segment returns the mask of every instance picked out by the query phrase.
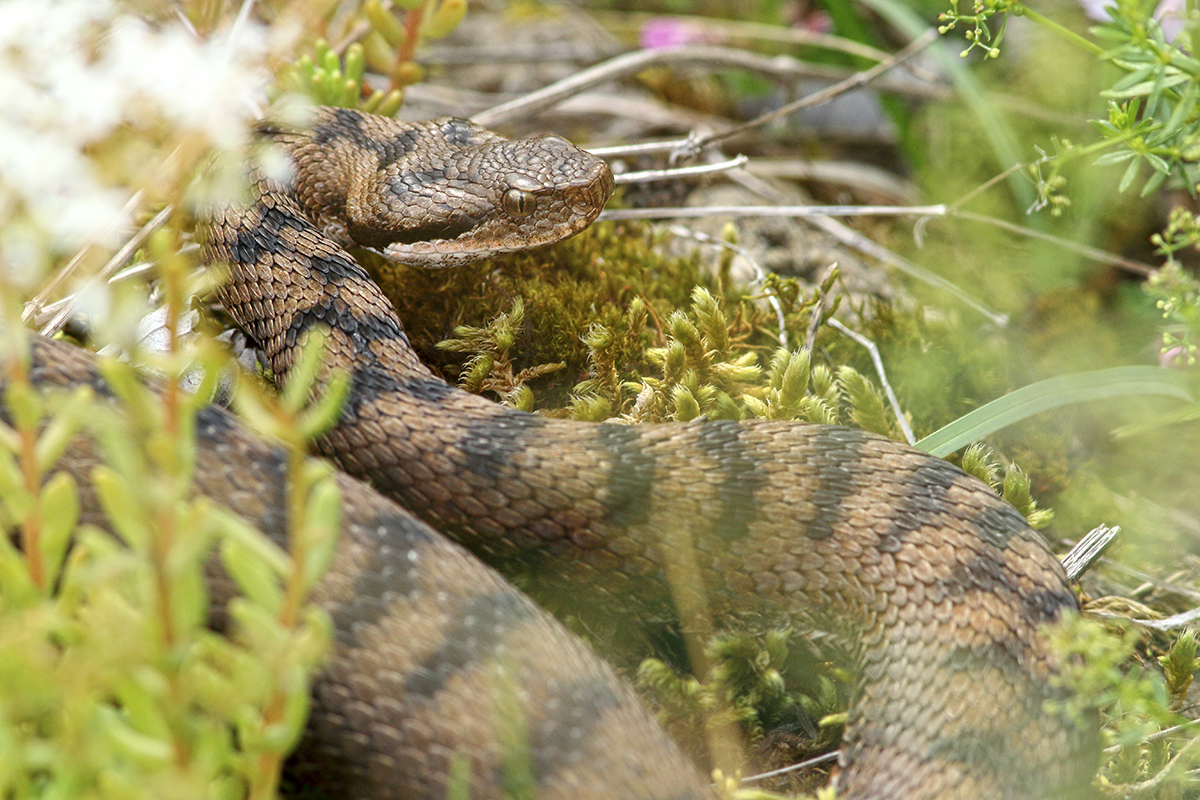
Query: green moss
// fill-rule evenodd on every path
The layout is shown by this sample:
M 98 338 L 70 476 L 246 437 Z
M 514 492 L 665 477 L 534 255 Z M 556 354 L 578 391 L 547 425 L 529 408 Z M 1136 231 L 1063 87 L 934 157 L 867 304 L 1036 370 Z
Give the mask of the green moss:
M 531 380 L 539 409 L 563 409 L 571 403 L 572 394 L 603 397 L 617 414 L 632 401 L 621 385 L 659 371 L 651 348 L 665 346 L 672 313 L 687 305 L 696 285 L 716 293 L 715 281 L 703 274 L 697 257 L 669 257 L 646 225 L 598 225 L 583 234 L 549 249 L 499 258 L 482 265 L 442 271 L 423 271 L 373 260 L 372 272 L 398 310 L 413 344 L 424 359 L 452 380 L 463 377 L 468 365 L 484 351 L 469 344 L 455 328 L 486 329 L 497 316 L 511 311 L 517 297 L 523 304 L 523 321 L 512 330 L 513 340 L 508 350 L 513 370 L 519 371 L 547 364 L 564 364 L 553 380 Z M 740 293 L 732 292 L 721 299 L 739 309 L 726 335 L 739 341 L 750 337 L 766 317 Z M 438 341 L 455 342 L 439 348 Z
M 671 257 L 662 253 L 661 242 L 643 225 L 596 225 L 586 233 L 544 251 L 518 254 L 458 270 L 429 272 L 373 261 L 372 272 L 397 308 L 416 349 L 432 365 L 470 389 L 488 389 L 488 379 L 474 371 L 489 356 L 503 372 L 526 373 L 521 381 L 536 390 L 535 408 L 588 420 L 628 414 L 644 421 L 676 416 L 676 396 L 680 398 L 679 414 L 686 414 L 688 392 L 703 414 L 728 402 L 721 395 L 741 395 L 744 386 L 758 379 L 757 356 L 772 347 L 773 316 L 741 289 L 722 291 L 713 277 L 705 275 L 696 256 Z M 521 325 L 506 323 L 503 358 L 482 330 L 496 333 L 499 315 L 513 312 L 515 299 L 522 299 Z M 638 397 L 648 379 L 663 398 L 638 408 Z M 561 366 L 551 380 L 538 380 L 551 364 Z M 493 385 L 505 385 L 509 380 L 493 371 Z M 796 314 L 797 322 L 807 324 L 803 314 Z
M 423 271 L 368 259 L 373 274 L 397 308 L 412 342 L 424 359 L 468 390 L 487 393 L 516 407 L 592 422 L 615 418 L 630 422 L 684 421 L 700 416 L 729 419 L 760 417 L 858 425 L 895 437 L 898 429 L 873 382 L 851 366 L 810 365 L 808 353 L 780 348 L 777 318 L 761 297 L 705 273 L 695 256 L 664 256 L 662 244 L 644 225 L 599 225 L 555 247 L 455 270 Z M 805 293 L 794 280 L 774 277 L 768 289 L 781 302 L 789 341 L 802 341 L 819 306 L 824 318 L 838 307 L 838 295 L 818 305 L 833 289 L 836 273 L 823 286 Z M 853 354 L 839 334 L 817 327 L 817 345 Z
M 752 765 L 746 769 L 766 771 L 786 766 L 832 749 L 841 738 L 844 713 L 852 682 L 844 671 L 832 666 L 834 658 L 845 658 L 815 645 L 809 635 L 782 628 L 763 632 L 727 631 L 713 635 L 704 648 L 709 667 L 701 679 L 678 672 L 661 659 L 644 659 L 637 671 L 637 683 L 657 710 L 660 722 L 677 738 L 703 758 L 704 743 L 696 732 L 733 722 L 739 725 Z M 828 779 L 821 771 L 808 770 L 757 787 L 789 792 L 811 791 Z M 826 719 L 840 720 L 827 725 Z

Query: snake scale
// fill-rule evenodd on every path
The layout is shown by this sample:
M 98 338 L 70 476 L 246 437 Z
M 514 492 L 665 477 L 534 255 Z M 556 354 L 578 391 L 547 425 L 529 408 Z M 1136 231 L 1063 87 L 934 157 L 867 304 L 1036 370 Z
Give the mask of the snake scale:
M 1095 765 L 1094 733 L 1045 708 L 1056 666 L 1038 627 L 1079 606 L 1057 560 L 1022 517 L 987 487 L 941 459 L 871 434 L 835 426 L 756 420 L 634 426 L 576 423 L 511 410 L 447 385 L 418 361 L 385 297 L 344 248 L 364 245 L 402 262 L 443 267 L 572 235 L 593 221 L 614 185 L 604 163 L 555 136 L 512 142 L 457 119 L 405 124 L 345 110 L 321 109 L 305 130 L 269 125 L 262 132 L 294 166 L 287 177 L 257 177 L 252 205 L 215 211 L 204 232 L 206 257 L 231 269 L 218 296 L 236 321 L 261 346 L 277 379 L 285 379 L 308 330 L 328 328 L 326 361 L 350 374 L 353 389 L 338 425 L 319 442 L 318 451 L 396 502 L 343 477 L 348 517 L 342 544 L 319 598 L 336 622 L 336 650 L 315 691 L 313 717 L 295 766 L 299 778 L 353 798 L 443 797 L 455 753 L 472 765 L 471 798 L 513 796 L 505 753 L 520 748 L 535 797 L 680 799 L 707 796 L 703 781 L 615 678 L 551 618 L 432 528 L 492 563 L 618 609 L 703 609 L 714 618 L 815 616 L 845 638 L 856 657 L 857 679 L 835 779 L 839 797 L 913 799 L 1086 797 Z M 272 533 L 279 531 L 280 459 L 215 408 L 203 419 L 201 491 L 220 497 Z M 54 352 L 34 361 L 51 382 L 67 382 L 89 366 Z M 501 714 L 499 697 L 513 697 L 517 710 Z M 513 745 L 513 718 L 523 737 Z

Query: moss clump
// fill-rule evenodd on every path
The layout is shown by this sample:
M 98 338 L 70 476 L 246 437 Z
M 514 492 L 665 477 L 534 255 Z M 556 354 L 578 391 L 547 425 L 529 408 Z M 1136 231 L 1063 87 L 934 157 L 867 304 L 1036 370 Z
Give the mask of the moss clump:
M 597 378 L 596 367 L 603 367 L 610 385 L 588 384 L 593 391 L 606 391 L 616 399 L 609 369 L 629 379 L 657 370 L 646 349 L 665 344 L 664 321 L 678 308 L 686 305 L 695 285 L 716 291 L 715 281 L 705 276 L 697 257 L 674 257 L 663 254 L 660 240 L 644 225 L 597 225 L 585 233 L 552 248 L 502 257 L 481 265 L 442 271 L 426 271 L 370 260 L 371 272 L 397 309 L 414 346 L 425 360 L 452 380 L 467 373 L 463 367 L 486 348 L 469 346 L 472 339 L 482 342 L 470 329 L 486 329 L 499 315 L 511 312 L 516 298 L 523 302 L 523 318 L 506 350 L 513 369 L 519 371 L 550 364 L 563 364 L 553 381 L 534 381 L 538 409 L 565 407 L 576 384 Z M 730 336 L 744 338 L 751 333 L 759 315 L 749 310 L 754 320 L 742 320 Z M 725 302 L 739 304 L 742 296 L 730 294 Z M 437 343 L 445 339 L 449 343 L 439 350 Z
M 680 673 L 663 660 L 647 658 L 637 668 L 637 683 L 656 709 L 659 720 L 685 748 L 702 762 L 707 757 L 702 732 L 735 722 L 741 731 L 750 761 L 745 770 L 766 771 L 790 765 L 835 748 L 840 739 L 852 681 L 845 671 L 833 666 L 831 658 L 845 659 L 833 646 L 817 647 L 807 633 L 798 633 L 787 627 L 759 633 L 739 630 L 714 634 L 704 645 L 708 668 L 702 678 Z M 826 782 L 828 776 L 821 770 L 810 769 L 780 777 L 755 787 L 790 794 L 813 790 Z
M 370 270 L 399 312 L 412 343 L 425 360 L 470 391 L 487 392 L 516 407 L 589 421 L 617 418 L 630 422 L 681 421 L 700 416 L 731 419 L 763 417 L 824 422 L 847 421 L 893 436 L 897 429 L 873 384 L 850 367 L 809 366 L 809 356 L 780 349 L 776 314 L 747 290 L 704 272 L 697 256 L 665 256 L 660 239 L 643 225 L 600 225 L 553 248 L 499 258 L 487 264 L 453 270 L 423 271 L 367 258 Z M 805 295 L 794 280 L 775 278 L 770 291 L 780 300 L 790 342 L 802 339 L 820 300 L 832 290 L 836 273 L 821 287 Z M 837 343 L 837 336 L 817 327 L 817 344 Z M 822 303 L 825 315 L 836 303 Z

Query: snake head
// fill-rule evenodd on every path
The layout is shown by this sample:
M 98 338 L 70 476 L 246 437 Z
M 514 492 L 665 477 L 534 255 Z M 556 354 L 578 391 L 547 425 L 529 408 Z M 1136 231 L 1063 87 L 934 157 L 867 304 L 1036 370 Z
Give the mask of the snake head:
M 547 245 L 575 235 L 594 222 L 614 189 L 613 176 L 606 162 L 556 135 L 511 141 L 462 119 L 446 118 L 417 123 L 397 123 L 388 119 L 386 128 L 365 115 L 349 142 L 361 156 L 342 168 L 342 182 L 347 186 L 343 207 L 338 211 L 350 240 L 375 251 L 392 261 L 420 267 L 452 267 L 482 260 L 497 254 Z
M 425 182 L 430 173 L 397 177 L 388 186 L 393 204 L 406 206 L 408 221 L 395 240 L 375 249 L 390 261 L 423 267 L 452 267 L 483 260 L 499 253 L 524 250 L 551 244 L 579 233 L 594 222 L 615 188 L 609 165 L 558 136 L 545 136 L 532 139 L 494 141 L 465 156 L 465 166 L 446 164 L 436 172 L 437 182 Z M 425 216 L 419 221 L 411 216 L 417 209 Z

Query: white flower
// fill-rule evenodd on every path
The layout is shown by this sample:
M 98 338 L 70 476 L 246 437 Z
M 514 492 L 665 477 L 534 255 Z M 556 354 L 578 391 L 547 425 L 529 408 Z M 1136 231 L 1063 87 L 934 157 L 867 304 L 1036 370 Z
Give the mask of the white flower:
M 50 252 L 70 251 L 92 241 L 111 245 L 126 223 L 123 210 L 138 187 L 130 175 L 153 174 L 146 163 L 106 163 L 103 176 L 91 158 L 109 139 L 120 139 L 125 160 L 154 159 L 164 131 L 198 133 L 220 148 L 237 147 L 266 74 L 262 67 L 267 35 L 256 25 L 241 25 L 234 43 L 227 33 L 201 40 L 175 22 L 152 24 L 123 10 L 111 0 L 5 0 L 0 3 L 0 207 L 0 220 L 23 226 L 21 236 L 0 237 L 0 263 L 29 258 L 29 226 L 41 231 Z

